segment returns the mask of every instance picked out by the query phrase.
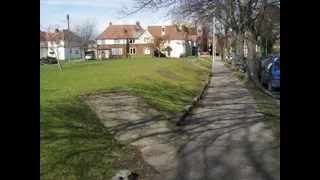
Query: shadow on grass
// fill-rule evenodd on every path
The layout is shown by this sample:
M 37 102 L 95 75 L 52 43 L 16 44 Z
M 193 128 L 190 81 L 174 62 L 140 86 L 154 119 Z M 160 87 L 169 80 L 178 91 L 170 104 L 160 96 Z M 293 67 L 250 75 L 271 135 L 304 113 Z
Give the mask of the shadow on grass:
M 132 85 L 131 87 L 135 93 L 153 107 L 166 116 L 170 115 L 174 115 L 182 111 L 183 107 L 192 102 L 192 100 L 202 88 L 199 86 L 199 90 L 193 89 L 187 85 L 183 86 L 169 83 L 167 81 L 163 81 L 157 80 L 157 81 L 149 84 L 141 83 L 137 83 Z
M 172 129 L 165 131 L 153 131 L 145 134 L 141 133 L 136 137 L 129 136 L 131 143 L 150 137 L 163 137 L 168 134 L 181 135 L 187 135 L 188 137 L 182 144 L 175 155 L 174 155 L 178 165 L 174 168 L 164 170 L 161 174 L 153 179 L 243 179 L 278 179 L 279 175 L 278 167 L 269 164 L 272 155 L 277 147 L 272 147 L 272 142 L 264 139 L 269 133 L 259 133 L 264 130 L 260 123 L 270 121 L 266 116 L 268 112 L 261 114 L 251 96 L 251 94 L 242 83 L 236 83 L 232 80 L 220 85 L 214 83 L 205 95 L 203 100 L 194 110 L 191 115 L 187 117 L 185 126 L 181 129 Z M 149 101 L 149 103 L 154 105 L 166 112 L 171 110 L 165 106 L 168 102 L 179 106 L 188 101 L 181 99 L 184 95 L 192 97 L 194 92 L 185 87 L 181 87 L 165 82 L 160 81 L 149 85 L 143 84 L 136 84 L 132 86 L 135 92 Z M 151 121 L 161 120 L 160 116 L 152 116 L 135 120 L 131 123 L 126 117 L 119 118 L 113 120 L 121 122 L 111 128 L 117 134 L 124 134 L 129 131 L 140 130 L 148 126 Z M 226 72 L 214 73 L 215 78 L 226 76 Z M 123 109 L 118 114 L 122 114 L 127 108 L 121 108 L 116 104 L 116 111 Z M 271 113 L 269 117 L 276 118 L 278 117 Z M 212 93 L 216 88 L 213 86 L 218 86 L 216 92 Z M 131 105 L 120 104 L 120 106 L 129 106 Z M 146 111 L 141 114 L 148 114 Z M 163 99 L 163 103 L 158 102 Z M 100 104 L 105 104 L 101 100 Z M 222 167 L 222 171 L 218 170 Z
M 133 169 L 142 170 L 136 167 L 132 167 L 133 162 L 143 164 L 147 171 L 151 173 L 156 172 L 154 168 L 144 162 L 139 151 L 131 146 L 123 146 L 118 144 L 111 136 L 107 130 L 107 128 L 102 125 L 97 117 L 88 106 L 77 98 L 56 102 L 51 108 L 49 105 L 41 108 L 40 121 L 40 179 L 109 179 L 120 169 Z

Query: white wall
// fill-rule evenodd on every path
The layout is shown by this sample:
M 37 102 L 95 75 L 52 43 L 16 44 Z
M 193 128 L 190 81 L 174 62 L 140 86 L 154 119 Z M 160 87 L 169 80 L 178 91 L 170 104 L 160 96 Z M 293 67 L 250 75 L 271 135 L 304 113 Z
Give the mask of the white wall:
M 108 45 L 117 44 L 123 44 L 127 41 L 124 39 L 106 39 L 102 40 L 97 40 L 97 44 L 99 45 L 104 44 Z M 119 43 L 115 43 L 115 40 L 119 40 Z
M 80 58 L 84 58 L 84 52 L 83 50 L 82 52 L 81 51 L 79 47 L 72 47 L 71 50 L 71 59 L 75 59 L 75 58 L 79 59 Z M 69 50 L 70 49 L 66 48 L 64 50 L 64 55 L 65 55 L 64 59 L 67 60 L 69 59 Z M 78 51 L 78 54 L 76 54 L 76 51 Z M 82 53 L 82 54 L 83 57 L 81 57 L 81 53 Z
M 48 47 L 57 47 L 57 44 L 58 43 L 52 42 L 47 42 Z M 62 40 L 58 45 L 60 46 L 64 46 L 65 44 L 64 40 L 63 42 Z
M 164 45 L 166 46 L 170 46 L 172 49 L 171 54 L 170 52 L 170 57 L 177 58 L 179 58 L 181 54 L 185 53 L 185 47 L 184 42 L 186 41 L 182 40 L 170 40 L 170 45 L 167 40 Z M 166 55 L 168 55 L 167 52 Z
M 147 31 L 145 31 L 139 38 L 135 40 L 135 44 L 148 44 L 152 42 L 153 36 Z M 148 37 L 149 37 L 149 42 L 145 42 L 144 39 L 144 38 Z
M 65 48 L 63 47 L 59 47 L 58 49 L 56 48 L 54 49 L 55 53 L 54 55 L 49 53 L 52 52 L 51 49 L 48 49 L 47 53 L 48 51 L 48 56 L 52 57 L 56 57 L 56 54 L 55 56 L 56 53 L 57 54 L 58 54 L 58 58 L 56 59 L 63 60 L 65 59 Z
M 41 48 L 40 51 L 40 58 L 47 57 L 48 56 L 47 51 L 47 49 L 43 48 Z

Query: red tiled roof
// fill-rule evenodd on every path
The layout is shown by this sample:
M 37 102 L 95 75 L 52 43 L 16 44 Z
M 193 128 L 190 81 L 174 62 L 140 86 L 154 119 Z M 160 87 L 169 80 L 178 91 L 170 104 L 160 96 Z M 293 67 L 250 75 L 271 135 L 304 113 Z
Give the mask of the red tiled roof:
M 99 36 L 99 38 L 104 39 L 117 39 L 126 37 L 127 38 L 138 38 L 141 34 L 145 32 L 145 31 L 142 27 L 138 28 L 136 28 L 136 25 L 109 25 Z M 125 31 L 126 29 L 126 34 L 124 33 Z
M 46 40 L 46 36 L 45 38 L 46 34 L 45 32 L 40 32 L 40 42 L 45 42 Z
M 178 31 L 176 27 L 174 26 L 165 26 L 165 37 L 166 35 L 169 40 L 184 40 L 185 38 L 185 32 L 181 31 Z M 158 37 L 162 36 L 161 32 L 162 26 L 148 26 L 148 30 L 152 36 L 157 37 Z
M 40 32 L 40 42 L 49 41 L 54 39 L 55 40 L 59 39 L 63 40 L 67 40 L 69 37 L 70 35 L 72 39 L 73 38 L 77 38 L 77 36 L 71 31 L 67 30 L 63 29 L 65 30 L 60 30 L 57 35 L 57 33 L 52 33 Z
M 197 35 L 197 28 L 193 27 L 192 28 L 188 28 L 189 35 L 192 36 Z

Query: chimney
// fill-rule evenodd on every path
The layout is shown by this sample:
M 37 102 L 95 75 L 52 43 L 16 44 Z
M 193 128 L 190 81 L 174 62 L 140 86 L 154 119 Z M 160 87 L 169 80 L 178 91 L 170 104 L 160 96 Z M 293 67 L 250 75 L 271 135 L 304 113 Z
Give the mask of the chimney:
M 109 25 L 110 27 L 112 24 L 110 20 Z
M 161 35 L 164 36 L 165 34 L 165 26 L 162 26 L 161 29 Z
M 140 28 L 140 22 L 138 21 L 136 21 L 136 28 Z

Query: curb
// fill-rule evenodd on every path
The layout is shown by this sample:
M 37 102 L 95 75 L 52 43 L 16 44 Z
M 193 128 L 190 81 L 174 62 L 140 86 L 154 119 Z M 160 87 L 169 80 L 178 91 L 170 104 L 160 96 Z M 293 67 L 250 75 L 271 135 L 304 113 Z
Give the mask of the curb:
M 204 83 L 204 87 L 202 91 L 193 99 L 192 103 L 184 107 L 183 112 L 183 114 L 175 120 L 176 124 L 176 126 L 180 126 L 184 124 L 185 124 L 185 119 L 191 112 L 196 106 L 203 97 L 204 97 L 204 93 L 208 87 L 211 81 L 212 73 L 212 69 L 209 75 L 208 80 Z
M 257 85 L 253 82 L 253 85 L 267 95 L 273 98 L 274 98 L 274 99 L 277 103 L 278 106 L 280 106 L 280 100 L 277 99 L 276 96 L 271 93 L 267 90 L 262 87 L 261 87 Z

